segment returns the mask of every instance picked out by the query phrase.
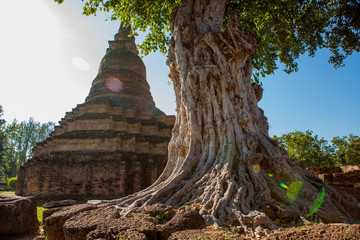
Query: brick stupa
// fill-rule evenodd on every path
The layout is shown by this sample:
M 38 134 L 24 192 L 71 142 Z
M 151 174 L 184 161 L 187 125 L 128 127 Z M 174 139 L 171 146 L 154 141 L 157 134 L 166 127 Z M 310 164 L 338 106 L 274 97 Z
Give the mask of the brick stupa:
M 93 82 L 89 95 L 83 104 L 78 105 L 61 120 L 47 140 L 36 145 L 33 152 L 35 157 L 19 170 L 16 194 L 23 196 L 34 196 L 40 199 L 109 199 L 121 197 L 142 189 L 154 182 L 161 173 L 166 164 L 167 158 L 167 146 L 170 139 L 175 117 L 166 115 L 156 107 L 151 95 L 149 85 L 146 80 L 146 71 L 145 66 L 138 54 L 134 37 L 129 37 L 131 29 L 121 26 L 113 41 L 109 41 L 109 47 L 100 65 L 99 72 Z

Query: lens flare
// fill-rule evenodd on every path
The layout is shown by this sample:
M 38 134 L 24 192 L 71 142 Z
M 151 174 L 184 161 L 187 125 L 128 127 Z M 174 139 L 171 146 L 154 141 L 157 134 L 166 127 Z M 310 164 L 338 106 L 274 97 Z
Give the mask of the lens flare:
M 287 197 L 292 204 L 298 197 L 301 192 L 303 186 L 303 182 L 299 181 L 294 181 L 288 186 L 287 193 Z
M 123 84 L 121 80 L 115 77 L 110 77 L 106 79 L 106 84 L 107 88 L 114 92 L 119 92 L 123 90 Z
M 321 191 L 317 196 L 311 206 L 308 214 L 307 215 L 308 217 L 311 216 L 317 212 L 320 208 L 323 203 L 325 196 L 325 189 L 326 188 L 322 187 Z
M 279 178 L 277 177 L 276 177 L 271 173 L 266 174 L 271 178 L 274 178 L 277 182 L 279 187 L 286 189 L 286 195 L 288 199 L 291 203 L 295 202 L 299 195 L 300 195 L 303 188 L 303 184 L 305 184 L 300 180 L 291 182 L 290 185 L 286 185 L 286 184 L 282 182 L 277 180 Z
M 256 174 L 258 174 L 260 172 L 261 168 L 259 164 L 254 164 L 256 165 L 253 165 L 252 171 Z
M 90 68 L 90 66 L 88 62 L 82 58 L 80 57 L 73 57 L 71 60 L 72 64 L 78 69 L 82 71 L 88 71 Z

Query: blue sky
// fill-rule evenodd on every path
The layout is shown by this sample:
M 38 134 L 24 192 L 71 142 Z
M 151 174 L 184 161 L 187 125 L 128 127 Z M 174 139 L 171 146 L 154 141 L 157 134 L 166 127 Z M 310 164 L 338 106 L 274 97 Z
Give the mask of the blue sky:
M 289 75 L 279 70 L 273 75 L 267 77 L 263 80 L 264 96 L 260 104 L 269 120 L 270 126 L 270 135 L 280 135 L 291 131 L 298 130 L 305 131 L 310 129 L 316 134 L 329 140 L 335 136 L 344 136 L 350 134 L 360 135 L 360 53 L 349 57 L 346 61 L 346 66 L 339 69 L 335 69 L 327 62 L 330 55 L 329 50 L 320 50 L 314 58 L 304 56 L 299 59 L 300 71 Z
M 13 119 L 26 120 L 33 116 L 37 121 L 44 122 L 50 121 L 57 122 L 77 104 L 83 103 L 90 90 L 91 84 L 96 75 L 100 61 L 108 46 L 107 40 L 112 40 L 119 27 L 119 22 L 104 21 L 108 16 L 103 13 L 88 17 L 82 15 L 82 2 L 78 0 L 65 0 L 65 4 L 59 5 L 51 0 L 19 0 L 3 2 L 0 12 L 0 26 L 3 34 L 0 40 L 0 102 L 4 110 L 4 117 L 8 122 Z M 263 79 L 264 95 L 260 103 L 269 121 L 271 136 L 298 130 L 305 131 L 310 128 L 316 134 L 329 140 L 334 136 L 344 136 L 351 133 L 360 136 L 360 54 L 355 54 L 347 59 L 345 68 L 335 69 L 328 63 L 329 51 L 322 50 L 317 53 L 315 58 L 304 56 L 299 59 L 299 72 L 288 75 L 279 70 L 274 74 Z M 175 107 L 173 89 L 167 85 L 167 67 L 165 63 L 166 58 L 160 53 L 154 53 L 143 58 L 147 71 L 147 77 L 156 106 L 168 114 L 175 114 Z M 136 41 L 141 42 L 141 35 Z

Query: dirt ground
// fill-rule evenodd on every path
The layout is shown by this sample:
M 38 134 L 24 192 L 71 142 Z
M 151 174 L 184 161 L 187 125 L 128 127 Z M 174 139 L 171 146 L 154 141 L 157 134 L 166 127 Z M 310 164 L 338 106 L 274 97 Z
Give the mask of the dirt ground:
M 334 240 L 360 240 L 360 225 L 334 224 L 318 224 L 320 225 L 315 225 L 290 228 L 283 228 L 276 231 L 267 236 L 259 238 L 253 238 L 249 236 L 245 236 L 244 234 L 234 232 L 226 230 L 210 230 L 206 229 L 198 230 L 187 230 L 179 232 L 172 234 L 169 240 L 181 239 L 208 240 L 212 239 L 216 240 L 239 239 L 249 239 L 272 240 L 297 240 L 301 239 L 306 240 L 311 239 Z
M 240 227 L 229 229 L 214 229 L 206 225 L 202 218 L 198 215 L 197 211 L 177 211 L 165 206 L 151 206 L 146 211 L 137 213 L 127 218 L 123 218 L 118 215 L 116 209 L 97 209 L 82 213 L 69 219 L 65 225 L 65 231 L 67 236 L 71 238 L 80 233 L 84 234 L 84 239 L 99 239 L 114 240 L 129 239 L 134 240 L 141 239 L 161 240 L 165 239 L 174 240 L 219 240 L 242 239 L 247 240 L 251 239 L 270 240 L 296 240 L 301 239 L 306 240 L 311 239 L 334 240 L 360 240 L 360 224 L 313 224 L 296 227 L 283 227 L 275 231 L 270 232 L 265 236 L 255 238 L 245 234 Z M 35 233 L 22 236 L 0 236 L 0 240 L 33 240 L 38 234 Z
M 306 240 L 310 239 L 333 240 L 360 240 L 360 225 L 336 224 L 318 224 L 320 225 L 303 226 L 303 227 L 280 229 L 266 237 L 258 238 L 260 240 L 300 240 L 298 239 Z M 211 229 L 195 229 L 193 230 L 185 230 L 174 233 L 167 239 L 172 240 L 183 240 L 187 239 L 192 240 L 228 240 L 235 239 L 252 240 L 257 238 L 248 237 L 243 234 L 224 229 L 217 230 Z M 0 240 L 32 240 L 36 237 L 36 233 L 23 236 L 0 236 Z M 143 238 L 147 240 L 151 238 Z M 132 239 L 130 238 L 122 238 L 125 239 Z M 123 239 L 119 237 L 118 239 Z
M 204 220 L 199 214 L 197 208 L 175 210 L 170 207 L 156 204 L 149 207 L 143 211 L 134 213 L 126 218 L 121 216 L 116 208 L 97 208 L 82 212 L 69 218 L 66 221 L 62 229 L 65 239 L 81 239 L 94 240 L 98 239 L 107 240 L 119 240 L 123 239 L 140 240 L 177 240 L 190 239 L 194 240 L 207 239 L 219 240 L 242 239 L 281 240 L 294 239 L 313 239 L 360 240 L 360 224 L 309 224 L 296 227 L 283 227 L 275 231 L 268 232 L 268 234 L 257 238 L 245 234 L 241 227 L 237 227 L 229 229 L 215 229 L 206 225 Z M 62 212 L 56 212 L 54 217 L 50 216 L 48 221 L 53 221 L 61 216 Z M 63 209 L 63 215 L 68 216 L 69 210 Z

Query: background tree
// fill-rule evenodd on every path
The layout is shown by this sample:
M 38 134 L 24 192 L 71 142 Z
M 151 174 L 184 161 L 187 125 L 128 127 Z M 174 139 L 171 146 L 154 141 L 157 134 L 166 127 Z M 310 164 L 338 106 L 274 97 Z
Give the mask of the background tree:
M 260 76 L 272 73 L 277 67 L 277 61 L 284 63 L 286 72 L 297 71 L 296 59 L 306 52 L 313 56 L 318 48 L 328 48 L 334 53 L 330 60 L 336 67 L 342 65 L 345 57 L 355 51 L 360 51 L 359 27 L 356 22 L 359 5 L 358 1 L 280 0 L 153 0 L 146 1 L 130 0 L 87 0 L 84 7 L 85 14 L 95 14 L 98 9 L 112 12 L 112 19 L 119 19 L 132 25 L 134 31 L 150 30 L 140 48 L 145 54 L 152 50 L 168 51 L 167 63 L 175 90 L 177 115 L 172 138 L 170 142 L 168 163 L 159 179 L 149 188 L 118 200 L 118 207 L 126 214 L 153 203 L 163 203 L 179 207 L 187 203 L 201 205 L 200 213 L 208 224 L 217 226 L 242 225 L 246 231 L 259 232 L 266 226 L 276 228 L 274 220 L 291 221 L 298 217 L 319 218 L 326 222 L 353 222 L 360 220 L 360 209 L 355 199 L 348 195 L 339 193 L 308 172 L 293 159 L 269 137 L 267 119 L 257 104 L 263 93 L 260 86 L 252 82 L 251 77 L 258 81 Z M 317 195 L 324 192 L 325 200 L 316 214 L 308 214 Z M 348 31 L 343 32 L 341 26 L 345 26 Z M 166 34 L 169 29 L 171 38 Z M 64 0 L 54 0 L 59 3 Z
M 316 135 L 314 136 L 312 131 L 308 130 L 305 133 L 300 131 L 290 132 L 279 137 L 275 136 L 273 137 L 288 153 L 290 157 L 304 164 L 308 167 L 329 167 L 333 166 L 356 165 L 360 165 L 360 137 L 351 134 L 347 137 L 335 137 L 331 140 L 331 144 L 323 138 L 320 138 Z
M 360 165 L 360 138 L 351 134 L 347 137 L 335 137 L 330 141 L 333 145 L 336 152 L 334 156 L 334 160 L 337 164 L 338 165 Z
M 273 137 L 288 153 L 291 158 L 306 165 L 306 167 L 329 167 L 335 165 L 334 158 L 333 160 L 335 150 L 325 139 L 317 137 L 318 135 L 313 136 L 313 132 L 308 129 L 305 133 L 300 131 L 296 131 L 284 134 L 280 137 Z
M 0 166 L 2 166 L 4 164 L 2 164 L 4 152 L 5 144 L 5 120 L 1 118 L 3 116 L 3 112 L 2 105 L 0 105 Z M 0 167 L 0 182 L 6 182 L 4 177 L 4 173 L 1 171 L 4 170 Z
M 18 166 L 18 162 L 17 160 L 19 157 L 16 146 L 17 145 L 16 143 L 19 137 L 18 136 L 18 125 L 16 119 L 15 121 L 14 119 L 12 123 L 7 125 L 5 129 L 5 141 L 4 146 L 5 144 L 4 152 L 1 164 L 1 169 L 4 174 L 3 178 L 8 179 L 16 176 L 16 174 Z
M 18 160 L 21 165 L 25 164 L 27 160 L 33 157 L 32 149 L 37 142 L 41 142 L 46 139 L 53 130 L 55 124 L 52 122 L 42 124 L 39 122 L 35 122 L 32 117 L 27 121 L 22 121 L 18 126 L 18 137 L 16 143 L 16 147 L 19 153 L 19 158 Z
M 12 123 L 5 126 L 4 131 L 4 143 L 3 141 L 4 148 L 3 155 L 2 159 L 0 163 L 0 168 L 2 172 L 2 176 L 3 180 L 7 178 L 15 177 L 19 167 L 25 164 L 27 160 L 33 157 L 32 150 L 36 143 L 45 140 L 48 136 L 53 130 L 55 124 L 51 122 L 46 123 L 42 124 L 33 120 L 31 117 L 28 121 L 22 121 L 19 124 L 15 118 Z

